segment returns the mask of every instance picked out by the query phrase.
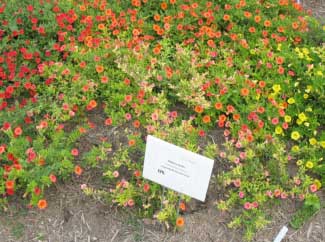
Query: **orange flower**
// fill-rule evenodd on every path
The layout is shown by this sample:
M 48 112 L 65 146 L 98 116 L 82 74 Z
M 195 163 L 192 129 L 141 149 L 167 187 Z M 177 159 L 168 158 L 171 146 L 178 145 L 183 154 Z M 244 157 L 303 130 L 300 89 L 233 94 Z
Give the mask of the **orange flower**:
M 47 206 L 47 201 L 44 199 L 42 199 L 38 201 L 38 208 L 42 210 L 46 208 Z
M 261 20 L 261 16 L 255 16 L 254 19 L 256 23 L 259 23 Z
M 236 122 L 237 121 L 240 119 L 240 114 L 233 114 L 233 118 Z
M 185 211 L 186 210 L 186 206 L 184 202 L 180 202 L 179 207 L 179 208 L 181 211 Z
M 211 39 L 210 38 L 207 42 L 208 46 L 212 48 L 216 48 L 215 42 Z
M 131 3 L 132 5 L 136 7 L 140 7 L 141 5 L 141 1 L 139 0 L 132 0 Z
M 216 104 L 215 102 L 215 107 L 217 110 L 221 110 L 223 108 L 223 104 L 221 102 L 217 102 Z
M 158 55 L 160 53 L 161 49 L 161 47 L 157 46 L 153 49 L 153 53 L 156 55 Z
M 256 31 L 255 27 L 250 27 L 249 30 L 250 33 L 255 33 Z
M 160 21 L 160 15 L 159 14 L 155 14 L 154 17 L 155 22 L 156 21 Z
M 111 16 L 112 14 L 112 9 L 107 9 L 105 12 L 105 13 L 107 16 Z
M 92 109 L 96 107 L 97 106 L 97 102 L 94 100 L 90 100 L 89 104 L 88 105 L 90 109 Z
M 101 23 L 101 24 L 98 25 L 98 29 L 100 30 L 104 30 L 105 29 L 105 25 Z
M 86 6 L 84 5 L 80 5 L 79 7 L 80 11 L 86 11 Z
M 82 174 L 83 170 L 79 165 L 76 165 L 74 169 L 75 174 L 79 176 Z
M 162 35 L 163 35 L 165 31 L 163 29 L 159 29 L 157 32 L 157 34 L 161 36 Z
M 13 189 L 14 187 L 15 182 L 11 180 L 7 180 L 9 181 L 6 181 L 5 186 L 6 184 L 6 189 Z
M 38 165 L 41 166 L 45 165 L 45 161 L 44 158 L 40 158 L 38 161 Z
M 292 25 L 293 30 L 294 29 L 298 29 L 299 25 L 297 22 L 293 22 Z
M 229 21 L 230 19 L 230 15 L 226 14 L 223 16 L 223 20 L 225 21 Z
M 203 118 L 203 123 L 210 123 L 211 121 L 211 119 L 209 115 L 205 115 Z
M 279 0 L 279 5 L 282 6 L 287 6 L 289 4 L 288 0 Z
M 203 112 L 203 107 L 198 105 L 197 105 L 194 110 L 196 111 L 194 112 L 201 113 Z
M 104 71 L 104 67 L 101 65 L 96 65 L 96 69 L 97 73 L 100 73 Z
M 132 139 L 128 141 L 129 146 L 134 146 L 136 142 L 134 139 Z
M 253 135 L 249 134 L 249 136 L 248 134 L 246 138 L 248 142 L 252 142 L 254 139 Z
M 245 10 L 244 15 L 246 18 L 250 18 L 252 15 L 250 12 L 246 11 Z
M 139 128 L 140 126 L 140 121 L 139 120 L 135 120 L 133 123 L 133 125 L 135 128 Z
M 167 8 L 167 3 L 166 2 L 162 2 L 160 6 L 162 8 L 160 9 L 166 10 Z
M 270 20 L 265 20 L 264 23 L 265 28 L 266 27 L 270 27 L 272 24 Z
M 249 92 L 249 89 L 245 88 L 242 88 L 241 91 L 241 95 L 244 96 L 248 96 Z
M 180 228 L 183 227 L 185 222 L 184 223 L 184 218 L 182 217 L 178 217 L 176 220 L 176 226 Z
M 283 64 L 284 60 L 284 58 L 282 57 L 276 57 L 276 63 L 279 65 Z
M 133 29 L 132 33 L 135 37 L 136 36 L 140 35 L 140 30 L 135 28 L 136 29 Z
M 226 115 L 223 114 L 219 116 L 219 121 L 221 122 L 225 122 L 227 118 Z

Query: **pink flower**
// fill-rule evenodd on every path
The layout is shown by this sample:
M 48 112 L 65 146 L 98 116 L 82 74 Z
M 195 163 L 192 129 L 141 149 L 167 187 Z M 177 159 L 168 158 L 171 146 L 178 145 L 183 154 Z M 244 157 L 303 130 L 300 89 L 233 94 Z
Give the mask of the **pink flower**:
M 132 116 L 130 113 L 126 113 L 125 116 L 126 119 L 129 120 L 133 117 Z
M 252 204 L 253 207 L 256 208 L 259 206 L 258 202 L 256 201 L 255 200 Z
M 127 203 L 129 207 L 130 205 L 130 207 L 134 206 L 134 200 L 133 199 L 129 199 Z
M 247 202 L 245 202 L 244 207 L 246 210 L 252 209 L 251 208 L 251 203 Z
M 240 156 L 239 154 L 240 158 L 240 159 L 244 160 L 246 157 L 246 153 L 244 152 L 240 152 Z
M 226 137 L 230 135 L 230 131 L 227 129 L 225 129 L 224 132 L 224 136 L 226 136 Z
M 158 119 L 158 114 L 157 113 L 153 113 L 151 116 L 151 117 L 153 121 L 157 121 Z
M 279 120 L 276 116 L 275 118 L 272 118 L 272 121 L 271 121 L 273 125 L 274 125 L 278 124 Z
M 119 176 L 119 172 L 118 171 L 114 171 L 113 173 L 113 177 L 117 178 Z
M 281 199 L 285 199 L 289 196 L 284 192 L 282 192 L 281 195 Z
M 240 142 L 237 142 L 235 146 L 237 147 L 235 148 L 241 148 L 242 146 Z
M 282 128 L 286 130 L 286 128 L 287 130 L 289 126 L 288 123 L 284 122 L 282 125 Z
M 4 153 L 6 148 L 6 146 L 4 144 L 0 146 L 0 154 Z
M 177 118 L 178 114 L 177 111 L 172 111 L 170 114 L 171 117 L 173 118 Z
M 244 198 L 245 195 L 243 191 L 239 191 L 239 193 L 238 194 L 241 199 Z
M 71 110 L 69 112 L 69 116 L 72 117 L 76 116 L 75 115 L 75 112 Z
M 155 127 L 151 125 L 149 125 L 145 128 L 147 128 L 147 132 L 149 133 L 153 133 L 155 129 Z
M 71 154 L 74 156 L 78 156 L 79 152 L 78 149 L 75 148 L 71 150 Z
M 240 187 L 241 183 L 240 179 L 237 179 L 233 181 L 234 186 L 236 187 Z
M 221 158 L 225 158 L 226 157 L 226 153 L 224 152 L 220 152 L 220 156 Z
M 237 156 L 234 160 L 234 161 L 235 164 L 239 164 L 240 162 L 240 160 Z
M 301 202 L 302 201 L 305 199 L 305 195 L 303 194 L 299 194 L 299 198 Z
M 294 179 L 294 181 L 296 185 L 300 185 L 301 184 L 301 180 L 299 178 L 295 178 L 297 179 Z
M 80 188 L 81 186 L 81 190 L 85 190 L 87 187 L 87 185 L 85 184 L 81 184 Z
M 311 192 L 313 192 L 313 193 L 317 191 L 318 189 L 316 185 L 315 184 L 311 184 L 313 185 L 309 185 L 311 186 L 309 187 Z
M 271 198 L 272 198 L 273 194 L 272 191 L 268 190 L 267 192 L 266 190 L 266 195 Z

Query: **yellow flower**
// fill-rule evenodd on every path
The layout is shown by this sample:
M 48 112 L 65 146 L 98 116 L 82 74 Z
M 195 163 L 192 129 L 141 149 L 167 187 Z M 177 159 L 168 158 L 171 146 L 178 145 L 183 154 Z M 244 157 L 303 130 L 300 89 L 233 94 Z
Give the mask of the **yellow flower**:
M 291 138 L 294 140 L 298 140 L 300 137 L 300 135 L 298 131 L 293 131 L 291 134 Z
M 318 71 L 317 70 L 316 75 L 320 76 L 324 76 L 323 75 L 322 71 Z
M 273 89 L 275 93 L 277 93 L 281 90 L 281 86 L 278 84 L 276 84 L 272 86 L 272 90 Z
M 284 118 L 285 122 L 290 123 L 292 119 L 291 116 L 287 115 L 286 114 Z
M 310 123 L 308 122 L 304 122 L 304 125 L 307 127 L 309 127 Z
M 275 129 L 275 133 L 279 135 L 283 133 L 283 130 L 281 126 L 277 126 Z
M 320 141 L 320 143 L 321 147 L 325 149 L 325 141 Z
M 295 103 L 295 99 L 291 97 L 292 98 L 290 98 L 286 101 L 290 104 L 291 104 Z
M 300 125 L 302 124 L 302 121 L 299 119 L 297 119 L 296 122 L 299 126 Z
M 304 99 L 308 99 L 309 95 L 308 94 L 304 94 L 303 97 Z
M 301 166 L 303 163 L 303 161 L 301 160 L 297 160 L 296 162 L 297 166 Z
M 299 114 L 298 117 L 302 122 L 306 121 L 307 119 L 306 115 L 302 112 L 302 113 Z
M 300 150 L 299 146 L 295 145 L 290 149 L 294 152 L 298 152 Z
M 311 145 L 316 145 L 317 144 L 317 140 L 315 138 L 311 138 L 310 137 L 309 142 Z
M 309 50 L 306 48 L 302 48 L 302 52 L 306 55 L 310 54 L 309 53 Z
M 309 161 L 307 161 L 305 166 L 310 169 L 314 167 L 314 166 L 313 162 Z

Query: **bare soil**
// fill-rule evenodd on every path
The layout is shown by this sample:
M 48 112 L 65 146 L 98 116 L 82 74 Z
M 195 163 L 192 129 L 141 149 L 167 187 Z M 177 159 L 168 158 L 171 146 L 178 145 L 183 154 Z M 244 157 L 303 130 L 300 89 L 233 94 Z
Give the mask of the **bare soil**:
M 19 197 L 15 197 L 8 212 L 0 214 L 0 242 L 37 242 L 41 241 L 54 242 L 129 242 L 134 241 L 157 242 L 197 242 L 242 242 L 242 231 L 231 230 L 227 226 L 231 215 L 222 213 L 215 208 L 215 201 L 222 196 L 222 191 L 216 192 L 216 184 L 212 182 L 209 189 L 206 203 L 192 203 L 192 212 L 185 215 L 186 224 L 183 231 L 177 232 L 166 231 L 164 227 L 151 220 L 141 220 L 134 217 L 130 211 L 118 210 L 103 203 L 85 196 L 79 186 L 84 183 L 93 186 L 100 186 L 104 184 L 101 180 L 100 170 L 92 169 L 87 171 L 80 177 L 74 177 L 68 181 L 59 183 L 47 192 L 46 197 L 49 202 L 48 208 L 42 212 L 36 209 L 27 209 L 23 201 Z M 258 232 L 254 242 L 272 242 L 283 225 L 287 226 L 294 212 L 302 205 L 289 200 L 274 208 L 270 211 L 272 222 L 264 229 Z M 325 210 L 324 206 L 319 212 L 299 230 L 294 230 L 290 228 L 283 242 L 325 242 Z M 101 114 L 94 112 L 91 119 L 96 124 L 95 128 L 80 141 L 79 148 L 84 152 L 88 150 L 91 145 L 99 143 L 102 137 L 108 138 L 113 144 L 113 149 L 121 143 L 126 142 L 125 137 L 120 137 L 117 130 L 108 129 L 102 126 L 104 119 Z M 325 24 L 325 0 L 302 0 L 302 4 L 307 8 L 312 10 L 313 14 Z M 221 143 L 220 136 L 220 131 L 217 130 L 210 134 L 216 143 Z M 323 201 L 325 201 L 325 193 L 323 189 L 319 194 Z M 225 168 L 225 164 L 217 164 L 219 168 Z M 216 173 L 221 171 L 217 168 Z

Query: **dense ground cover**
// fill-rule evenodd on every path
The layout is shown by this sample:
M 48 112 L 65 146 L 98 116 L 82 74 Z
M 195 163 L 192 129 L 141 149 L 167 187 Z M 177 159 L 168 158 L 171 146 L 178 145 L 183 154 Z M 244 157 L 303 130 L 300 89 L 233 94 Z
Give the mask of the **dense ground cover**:
M 0 181 L 1 205 L 6 208 L 8 197 L 18 194 L 29 200 L 29 205 L 45 209 L 48 202 L 44 196 L 44 190 L 59 178 L 64 179 L 74 172 L 79 177 L 85 168 L 101 166 L 108 189 L 98 190 L 83 185 L 86 194 L 105 198 L 107 202 L 131 209 L 140 216 L 154 217 L 170 226 L 183 227 L 184 220 L 178 213 L 178 195 L 169 190 L 163 197 L 161 187 L 143 179 L 141 175 L 146 134 L 150 134 L 215 159 L 224 164 L 225 170 L 214 179 L 228 191 L 222 200 L 215 201 L 221 211 L 242 206 L 242 211 L 229 225 L 233 227 L 244 226 L 246 239 L 251 239 L 255 231 L 268 223 L 265 208 L 284 199 L 297 199 L 305 202 L 304 209 L 291 224 L 298 227 L 302 220 L 320 208 L 319 199 L 315 194 L 325 181 L 324 151 L 325 147 L 324 118 L 324 47 L 320 46 L 324 38 L 324 29 L 297 4 L 290 1 L 160 1 L 118 1 L 114 3 L 95 1 L 40 1 L 31 5 L 26 0 L 19 8 L 15 1 L 1 3 L 0 12 L 1 27 L 0 70 L 0 117 L 1 125 L 0 142 L 1 176 Z M 77 149 L 79 138 L 95 126 L 87 118 L 87 113 L 101 108 L 106 114 L 105 126 L 125 127 L 119 135 L 127 137 L 126 145 L 112 145 L 112 141 L 103 137 L 99 143 L 83 152 Z M 223 129 L 225 144 L 216 144 L 208 135 L 217 128 Z M 180 204 L 181 214 L 185 212 L 189 198 L 184 196 Z

